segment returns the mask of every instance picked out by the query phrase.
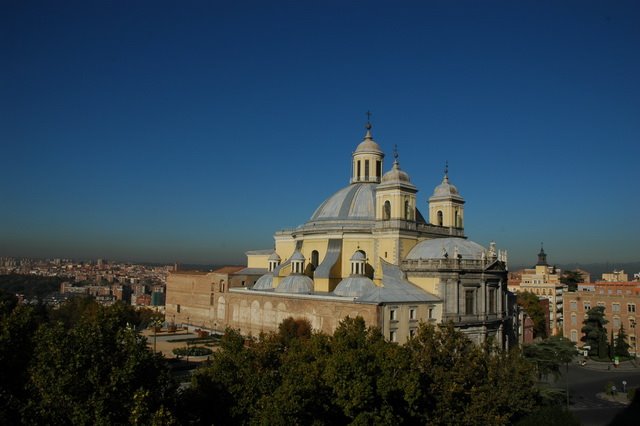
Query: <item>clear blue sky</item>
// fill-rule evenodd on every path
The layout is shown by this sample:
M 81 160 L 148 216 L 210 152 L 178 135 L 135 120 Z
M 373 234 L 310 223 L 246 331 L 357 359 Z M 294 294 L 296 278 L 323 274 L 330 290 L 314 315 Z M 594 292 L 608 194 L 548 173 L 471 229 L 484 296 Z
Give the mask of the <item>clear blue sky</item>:
M 9 0 L 0 3 L 0 256 L 102 258 L 195 263 L 242 263 L 245 250 L 273 247 L 272 232 L 304 223 L 323 200 L 348 183 L 352 152 L 363 136 L 367 110 L 372 110 L 373 136 L 387 153 L 385 169 L 390 169 L 393 145 L 398 144 L 401 165 L 419 189 L 419 208 L 426 214 L 428 197 L 442 178 L 444 162 L 449 161 L 451 179 L 466 199 L 466 232 L 470 238 L 486 246 L 492 240 L 510 252 L 510 264 L 532 264 L 543 240 L 551 262 L 639 261 L 640 215 L 640 1 L 388 1 L 86 2 L 29 2 Z

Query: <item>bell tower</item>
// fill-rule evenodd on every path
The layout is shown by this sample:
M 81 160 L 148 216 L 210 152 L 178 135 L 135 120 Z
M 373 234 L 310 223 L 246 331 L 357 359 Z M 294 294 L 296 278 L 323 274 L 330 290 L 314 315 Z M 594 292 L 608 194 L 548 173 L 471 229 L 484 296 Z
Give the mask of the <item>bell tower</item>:
M 366 133 L 364 139 L 358 146 L 352 156 L 352 168 L 351 183 L 379 183 L 382 175 L 382 171 L 384 154 L 377 143 L 373 140 L 371 132 L 372 125 L 369 120 L 371 113 L 367 111 L 368 120 L 366 126 Z
M 429 199 L 429 222 L 433 225 L 452 228 L 464 229 L 464 204 L 465 202 L 454 185 L 449 182 L 448 173 L 448 162 L 445 167 L 444 177 L 442 183 L 436 187 L 433 194 Z

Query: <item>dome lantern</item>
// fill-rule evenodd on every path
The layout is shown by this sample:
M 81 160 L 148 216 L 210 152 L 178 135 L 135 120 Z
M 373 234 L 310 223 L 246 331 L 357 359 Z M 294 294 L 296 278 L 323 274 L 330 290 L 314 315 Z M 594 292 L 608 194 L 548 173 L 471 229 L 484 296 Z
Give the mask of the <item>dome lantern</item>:
M 371 113 L 367 113 L 368 118 L 366 126 L 366 132 L 363 140 L 357 147 L 355 151 L 352 155 L 352 172 L 351 183 L 360 183 L 364 182 L 379 183 L 382 175 L 382 163 L 384 155 L 380 147 L 374 140 L 371 133 L 372 126 L 369 120 Z

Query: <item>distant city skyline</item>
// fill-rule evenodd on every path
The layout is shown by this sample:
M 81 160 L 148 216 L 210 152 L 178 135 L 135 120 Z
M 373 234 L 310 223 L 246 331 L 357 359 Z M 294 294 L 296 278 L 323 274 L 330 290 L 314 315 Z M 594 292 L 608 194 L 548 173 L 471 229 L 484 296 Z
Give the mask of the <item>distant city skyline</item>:
M 373 136 L 385 152 L 384 171 L 391 169 L 394 145 L 398 146 L 400 164 L 418 188 L 418 208 L 426 214 L 428 197 L 441 181 L 446 160 L 450 178 L 465 199 L 465 234 L 485 247 L 492 241 L 509 252 L 510 265 L 532 265 L 543 241 L 550 263 L 639 262 L 640 158 L 640 4 L 636 2 L 470 2 L 324 2 L 317 4 L 246 2 L 240 4 L 148 2 L 91 4 L 70 1 L 59 4 L 5 3 L 0 6 L 1 53 L 5 63 L 0 70 L 0 138 L 4 162 L 0 172 L 0 256 L 131 260 L 166 263 L 242 264 L 245 251 L 273 247 L 273 232 L 305 223 L 320 203 L 349 182 L 351 154 L 364 135 L 367 110 L 372 111 Z

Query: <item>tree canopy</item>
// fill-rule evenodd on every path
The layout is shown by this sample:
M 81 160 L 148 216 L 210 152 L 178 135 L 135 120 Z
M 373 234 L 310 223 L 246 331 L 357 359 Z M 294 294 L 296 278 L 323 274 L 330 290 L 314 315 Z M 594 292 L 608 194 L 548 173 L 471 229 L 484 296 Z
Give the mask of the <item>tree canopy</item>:
M 583 334 L 581 340 L 588 346 L 590 346 L 589 353 L 591 357 L 597 357 L 602 359 L 607 358 L 608 349 L 607 336 L 607 332 L 604 325 L 608 323 L 604 316 L 605 307 L 597 306 L 587 311 L 587 317 L 583 322 L 583 326 L 581 330 Z
M 534 325 L 534 338 L 543 338 L 547 337 L 547 321 L 548 313 L 541 303 L 537 295 L 530 292 L 519 292 L 517 295 L 517 303 L 529 316 L 532 320 Z
M 568 270 L 563 272 L 560 278 L 560 282 L 568 286 L 568 290 L 572 292 L 576 291 L 578 284 L 583 282 L 584 278 L 580 272 L 576 270 Z
M 517 350 L 503 351 L 490 346 L 480 347 L 450 325 L 443 326 L 421 325 L 415 337 L 404 345 L 387 342 L 377 328 L 367 327 L 360 317 L 343 319 L 332 336 L 314 332 L 301 338 L 282 338 L 291 335 L 291 327 L 281 327 L 279 333 L 248 340 L 228 329 L 219 351 L 213 354 L 211 364 L 197 371 L 185 399 L 191 402 L 188 408 L 189 421 L 196 423 L 253 424 L 259 423 L 328 424 L 411 424 L 456 425 L 509 424 L 533 411 L 540 399 L 535 386 L 535 371 Z

